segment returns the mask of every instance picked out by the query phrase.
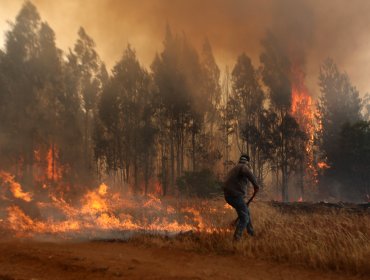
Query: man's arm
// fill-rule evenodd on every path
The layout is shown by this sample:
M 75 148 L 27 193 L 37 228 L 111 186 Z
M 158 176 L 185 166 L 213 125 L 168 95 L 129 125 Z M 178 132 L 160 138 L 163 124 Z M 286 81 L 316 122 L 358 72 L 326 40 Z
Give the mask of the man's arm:
M 249 207 L 250 201 L 251 203 L 258 192 L 260 187 L 259 186 L 255 177 L 251 171 L 246 166 L 245 171 L 249 180 L 252 184 L 254 189 L 253 195 L 251 197 L 248 201 L 247 204 Z
M 249 206 L 250 202 L 252 202 L 255 196 L 258 192 L 259 191 L 259 187 L 258 185 L 254 185 L 254 190 L 253 194 L 249 200 L 248 199 L 247 206 Z

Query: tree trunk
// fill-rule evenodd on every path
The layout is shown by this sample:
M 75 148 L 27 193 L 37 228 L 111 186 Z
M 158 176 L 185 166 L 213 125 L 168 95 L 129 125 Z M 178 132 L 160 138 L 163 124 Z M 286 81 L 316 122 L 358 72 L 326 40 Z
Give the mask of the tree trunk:
M 146 195 L 148 194 L 148 190 L 149 176 L 149 160 L 145 160 L 144 167 L 145 165 L 144 169 L 144 173 L 145 185 L 145 189 L 144 194 Z
M 139 190 L 138 187 L 138 166 L 136 156 L 134 159 L 134 193 L 137 194 Z
M 300 163 L 300 187 L 301 197 L 303 200 L 304 194 L 304 160 L 301 160 Z
M 288 192 L 287 177 L 287 172 L 285 167 L 283 164 L 282 169 L 282 199 L 284 202 L 288 202 L 289 200 Z
M 89 168 L 89 164 L 88 147 L 88 110 L 86 110 L 85 115 L 85 121 L 84 119 L 85 125 L 85 129 L 84 146 L 84 150 L 85 166 L 88 170 Z
M 176 148 L 176 176 L 174 177 L 179 178 L 177 177 L 181 176 L 181 136 L 180 131 L 177 135 Z
M 280 183 L 279 174 L 278 160 L 276 160 L 275 167 L 276 168 L 275 171 L 276 188 L 276 195 L 279 196 Z
M 171 172 L 170 177 L 170 182 L 171 186 L 174 186 L 175 178 L 175 156 L 174 145 L 174 141 L 172 133 L 171 134 L 170 152 L 170 162 L 171 166 L 170 168 Z
M 181 157 L 180 161 L 181 165 L 180 168 L 180 172 L 181 176 L 182 176 L 184 169 L 184 137 L 185 139 L 184 134 L 184 133 L 182 130 L 181 137 L 181 154 L 180 152 Z
M 192 171 L 195 172 L 196 170 L 196 166 L 195 151 L 196 147 L 195 149 L 195 132 L 193 128 L 192 133 Z
M 161 182 L 163 190 L 163 196 L 166 196 L 167 192 L 167 171 L 166 152 L 166 148 L 165 143 L 162 147 L 162 157 L 161 161 L 162 171 L 162 180 Z

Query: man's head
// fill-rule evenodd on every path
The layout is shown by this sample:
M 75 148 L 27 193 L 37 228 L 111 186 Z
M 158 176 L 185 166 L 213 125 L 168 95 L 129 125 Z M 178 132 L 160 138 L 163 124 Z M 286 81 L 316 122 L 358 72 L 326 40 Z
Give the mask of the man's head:
M 249 162 L 250 160 L 250 158 L 248 154 L 243 154 L 240 156 L 239 163 L 243 163 L 244 164 Z

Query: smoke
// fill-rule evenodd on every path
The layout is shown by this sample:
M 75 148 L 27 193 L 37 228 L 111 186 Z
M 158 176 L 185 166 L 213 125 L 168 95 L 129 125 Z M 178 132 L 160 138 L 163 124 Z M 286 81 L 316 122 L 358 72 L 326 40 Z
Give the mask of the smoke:
M 312 47 L 314 31 L 314 17 L 312 9 L 303 2 L 294 0 L 284 0 L 277 3 L 275 3 L 274 13 L 270 30 L 275 35 L 278 40 L 280 45 L 285 49 L 293 63 L 296 63 L 303 67 L 305 66 L 306 52 Z
M 119 0 L 83 0 L 77 1 L 71 0 L 59 1 L 33 0 L 44 20 L 48 21 L 56 33 L 59 46 L 63 49 L 73 46 L 79 26 L 83 26 L 96 41 L 99 53 L 110 69 L 119 58 L 128 42 L 135 48 L 142 63 L 146 66 L 150 65 L 156 52 L 161 51 L 166 21 L 175 30 L 186 33 L 188 38 L 199 48 L 205 36 L 209 38 L 219 65 L 223 69 L 225 64 L 233 65 L 238 55 L 243 51 L 252 58 L 253 64 L 258 65 L 261 48 L 260 42 L 268 29 L 277 34 L 282 43 L 301 60 L 302 65 L 307 62 L 306 72 L 309 79 L 309 88 L 316 90 L 318 69 L 322 60 L 329 56 L 333 58 L 341 68 L 347 71 L 354 82 L 362 92 L 370 90 L 370 85 L 367 81 L 367 75 L 370 71 L 370 40 L 368 33 L 370 22 L 368 15 L 370 8 L 370 2 L 366 0 L 345 1 L 291 0 L 274 1 L 270 0 L 255 1 L 251 0 L 206 0 L 202 1 L 192 0 L 185 1 L 177 0 L 143 0 L 139 1 Z M 24 0 L 2 0 L 2 9 L 0 13 L 2 34 L 6 28 L 6 20 L 13 20 Z

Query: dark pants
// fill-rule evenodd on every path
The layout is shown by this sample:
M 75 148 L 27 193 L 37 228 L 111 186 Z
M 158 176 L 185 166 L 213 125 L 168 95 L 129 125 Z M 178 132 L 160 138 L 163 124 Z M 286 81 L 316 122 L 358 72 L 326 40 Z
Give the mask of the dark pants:
M 234 234 L 234 238 L 235 240 L 239 240 L 242 236 L 244 229 L 246 229 L 249 235 L 253 236 L 255 234 L 254 233 L 251 221 L 249 209 L 242 196 L 225 196 L 225 199 L 227 203 L 233 207 L 236 211 L 238 215 L 238 221 L 236 227 L 235 233 Z

